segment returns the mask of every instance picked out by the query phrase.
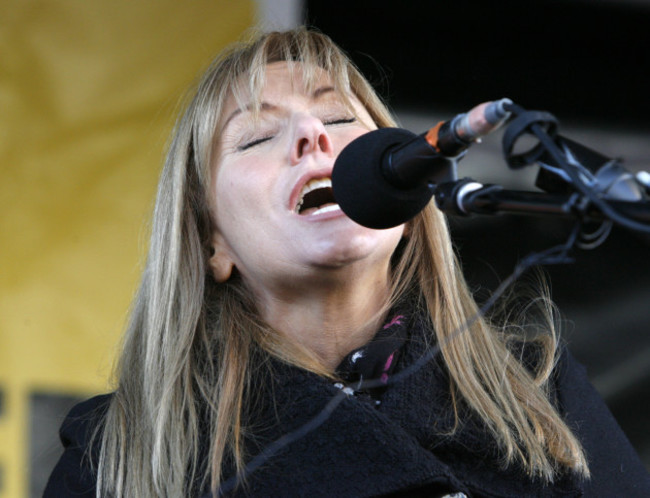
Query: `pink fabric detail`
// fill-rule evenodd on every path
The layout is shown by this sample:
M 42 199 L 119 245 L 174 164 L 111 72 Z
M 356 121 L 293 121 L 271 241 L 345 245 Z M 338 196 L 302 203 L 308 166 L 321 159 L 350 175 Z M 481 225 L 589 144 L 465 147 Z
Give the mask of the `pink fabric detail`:
M 383 372 L 380 378 L 381 382 L 386 383 L 388 379 L 388 374 L 386 373 L 389 369 L 392 363 L 394 356 L 394 351 L 388 358 L 383 369 Z
M 398 315 L 394 317 L 390 322 L 383 326 L 383 329 L 386 329 L 390 327 L 395 324 L 401 324 L 401 319 L 404 318 L 403 315 Z
M 392 363 L 393 358 L 395 353 L 393 352 L 388 358 L 385 364 L 383 371 L 386 372 L 388 371 Z

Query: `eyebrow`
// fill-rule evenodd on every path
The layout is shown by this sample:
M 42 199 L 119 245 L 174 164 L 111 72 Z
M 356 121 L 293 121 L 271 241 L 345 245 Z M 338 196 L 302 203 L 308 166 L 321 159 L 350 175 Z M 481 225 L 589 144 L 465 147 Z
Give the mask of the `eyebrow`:
M 335 92 L 335 88 L 332 86 L 324 86 L 318 88 L 312 92 L 311 99 L 314 100 L 318 100 L 322 95 L 330 93 Z M 253 104 L 247 104 L 243 109 L 241 108 L 235 109 L 229 116 L 223 124 L 222 129 L 225 129 L 231 120 L 240 114 L 245 111 L 249 111 L 253 108 Z M 259 107 L 263 110 L 274 110 L 278 107 L 274 105 L 267 102 L 262 102 Z
M 312 94 L 312 100 L 316 100 L 322 96 L 324 94 L 331 92 L 335 92 L 335 88 L 332 86 L 323 86 L 325 87 L 320 87 L 315 90 Z

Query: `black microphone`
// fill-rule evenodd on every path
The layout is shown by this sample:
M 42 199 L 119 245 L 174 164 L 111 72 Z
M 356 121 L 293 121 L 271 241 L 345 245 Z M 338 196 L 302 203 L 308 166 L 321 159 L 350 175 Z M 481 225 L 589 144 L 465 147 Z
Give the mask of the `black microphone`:
M 456 158 L 472 144 L 501 125 L 510 116 L 506 106 L 512 102 L 508 98 L 481 104 L 465 114 L 460 114 L 451 120 L 440 123 L 420 136 L 400 128 L 383 128 L 365 134 L 351 142 L 342 150 L 335 163 L 332 175 L 332 185 L 335 199 L 346 215 L 356 222 L 369 228 L 382 229 L 397 226 L 414 217 L 427 205 L 434 193 L 436 184 L 456 180 Z

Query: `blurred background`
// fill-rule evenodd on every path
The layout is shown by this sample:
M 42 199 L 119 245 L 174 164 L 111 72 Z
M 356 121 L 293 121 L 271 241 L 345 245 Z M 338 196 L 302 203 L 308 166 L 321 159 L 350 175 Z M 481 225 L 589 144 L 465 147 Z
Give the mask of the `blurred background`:
M 526 108 L 548 110 L 560 120 L 560 133 L 610 157 L 621 157 L 630 171 L 650 170 L 648 63 L 650 1 L 643 0 L 427 1 L 214 0 L 138 2 L 126 0 L 0 0 L 0 371 L 0 498 L 40 496 L 47 478 L 61 451 L 56 431 L 72 402 L 111 389 L 110 373 L 146 249 L 149 217 L 164 149 L 184 92 L 218 51 L 253 26 L 282 29 L 306 22 L 328 34 L 347 51 L 388 101 L 404 127 L 418 133 L 483 101 L 507 96 Z M 575 263 L 546 269 L 552 294 L 564 315 L 563 335 L 650 469 L 649 401 L 650 397 L 650 249 L 648 239 L 616 227 L 606 242 L 595 250 L 575 252 Z M 451 219 L 453 234 L 470 283 L 479 297 L 488 295 L 523 256 L 562 241 L 572 226 L 566 220 L 502 215 Z M 471 149 L 459 167 L 460 175 L 522 191 L 534 189 L 535 168 L 511 172 L 501 157 L 499 132 Z

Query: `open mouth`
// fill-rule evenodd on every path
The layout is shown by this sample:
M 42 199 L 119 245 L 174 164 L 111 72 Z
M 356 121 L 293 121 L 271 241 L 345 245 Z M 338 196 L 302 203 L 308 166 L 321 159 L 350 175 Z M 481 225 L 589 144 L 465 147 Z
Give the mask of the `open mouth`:
M 320 178 L 313 179 L 306 183 L 303 187 L 300 194 L 299 200 L 294 211 L 300 215 L 306 215 L 317 214 L 340 209 L 334 198 L 331 181 L 331 178 Z

